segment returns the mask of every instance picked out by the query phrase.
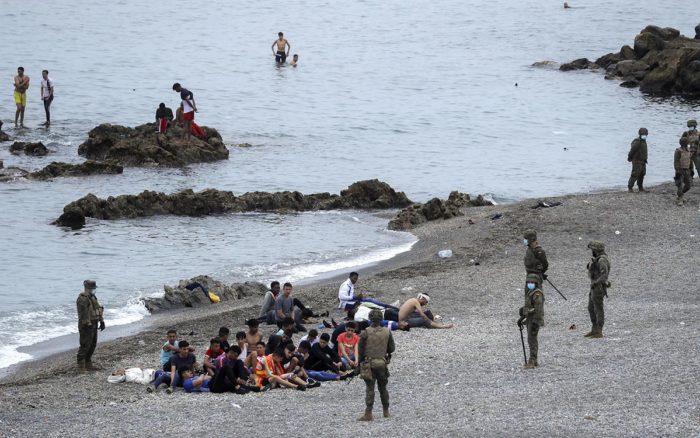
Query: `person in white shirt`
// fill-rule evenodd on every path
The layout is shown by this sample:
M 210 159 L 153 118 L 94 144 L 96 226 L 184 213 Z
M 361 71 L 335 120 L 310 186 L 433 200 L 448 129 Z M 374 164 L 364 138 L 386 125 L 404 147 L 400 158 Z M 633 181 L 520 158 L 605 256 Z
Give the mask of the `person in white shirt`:
M 46 116 L 46 122 L 41 125 L 45 126 L 50 126 L 50 107 L 54 97 L 54 85 L 52 79 L 48 75 L 48 70 L 42 70 L 41 93 L 41 98 L 43 102 Z
M 355 292 L 355 285 L 359 277 L 358 272 L 351 272 L 348 279 L 340 285 L 338 294 L 339 304 L 338 308 L 346 311 L 350 311 L 355 307 L 357 303 L 363 302 L 372 303 L 385 308 L 392 308 L 397 309 L 396 307 L 382 303 L 372 299 L 364 298 L 362 292 Z

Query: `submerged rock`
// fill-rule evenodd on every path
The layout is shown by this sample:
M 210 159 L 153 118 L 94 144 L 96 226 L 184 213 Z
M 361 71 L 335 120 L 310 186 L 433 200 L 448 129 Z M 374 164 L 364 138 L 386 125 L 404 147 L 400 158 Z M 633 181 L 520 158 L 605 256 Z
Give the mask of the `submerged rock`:
M 34 156 L 46 156 L 49 152 L 45 145 L 40 142 L 14 142 L 10 147 L 10 153 L 17 155 L 23 152 L 25 155 Z
M 183 130 L 176 126 L 169 128 L 167 135 L 158 134 L 155 123 L 150 123 L 132 128 L 118 125 L 104 124 L 98 126 L 90 131 L 87 140 L 79 146 L 78 153 L 88 159 L 100 161 L 113 160 L 124 166 L 150 166 L 177 167 L 200 162 L 209 162 L 228 159 L 229 153 L 219 134 L 215 129 L 203 126 L 200 128 L 208 135 L 205 141 L 192 136 L 188 140 L 182 139 Z
M 563 64 L 559 68 L 560 71 L 567 71 L 587 69 L 596 69 L 600 67 L 597 64 L 592 62 L 586 58 L 581 58 L 571 62 Z
M 261 283 L 251 282 L 228 284 L 215 280 L 207 276 L 198 276 L 188 280 L 181 280 L 177 286 L 172 287 L 168 286 L 164 286 L 164 296 L 159 298 L 145 298 L 143 301 L 146 308 L 152 313 L 167 310 L 186 307 L 199 307 L 213 304 L 208 295 L 208 291 L 214 294 L 222 301 L 229 301 L 239 299 L 250 296 L 263 295 L 268 288 Z M 200 287 L 195 287 L 195 283 L 199 283 Z M 190 289 L 186 288 L 190 285 Z
M 478 195 L 476 199 L 472 200 L 469 195 L 461 192 L 455 191 L 451 192 L 446 202 L 438 198 L 434 198 L 423 204 L 414 204 L 400 211 L 389 223 L 388 228 L 392 230 L 399 231 L 409 230 L 425 222 L 442 219 L 449 219 L 453 217 L 465 215 L 460 208 L 467 207 L 475 207 L 493 205 L 490 201 L 484 199 L 482 195 Z
M 610 53 L 597 59 L 595 64 L 606 69 L 606 79 L 621 78 L 623 87 L 632 87 L 639 86 L 642 92 L 653 95 L 671 95 L 676 94 L 688 97 L 700 97 L 700 39 L 692 39 L 682 36 L 677 29 L 650 25 L 644 28 L 634 39 L 634 48 L 625 45 L 616 53 Z M 591 68 L 585 59 L 581 59 L 562 65 L 561 71 L 585 68 Z M 572 68 L 562 68 L 569 65 Z
M 74 226 L 76 214 L 92 218 L 109 220 L 123 218 L 130 218 L 169 214 L 183 216 L 201 216 L 225 213 L 257 211 L 275 211 L 280 212 L 343 209 L 379 209 L 402 208 L 412 204 L 403 192 L 397 192 L 387 184 L 376 179 L 357 182 L 351 185 L 339 195 L 324 193 L 305 195 L 299 192 L 252 192 L 237 196 L 231 192 L 209 189 L 196 193 L 190 189 L 171 194 L 166 194 L 161 192 L 145 191 L 137 195 L 123 195 L 101 199 L 92 194 L 86 196 L 65 206 L 63 214 L 53 224 L 61 226 Z
M 0 129 L 0 142 L 4 142 L 12 140 L 11 139 L 5 132 Z
M 32 179 L 45 180 L 56 177 L 75 176 L 86 176 L 100 174 L 119 174 L 123 173 L 123 167 L 114 161 L 100 162 L 89 160 L 80 164 L 72 164 L 60 162 L 53 162 L 42 169 L 31 173 L 27 176 Z

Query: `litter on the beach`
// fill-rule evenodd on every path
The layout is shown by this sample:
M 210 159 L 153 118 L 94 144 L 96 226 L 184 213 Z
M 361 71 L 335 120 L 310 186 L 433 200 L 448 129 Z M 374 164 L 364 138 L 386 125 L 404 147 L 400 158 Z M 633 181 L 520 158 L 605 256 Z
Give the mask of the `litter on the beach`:
M 617 235 L 621 234 L 619 233 L 621 232 L 616 230 L 615 233 Z
M 453 253 L 451 249 L 446 249 L 448 250 L 442 250 L 438 252 L 438 256 L 441 258 L 447 258 L 452 257 Z

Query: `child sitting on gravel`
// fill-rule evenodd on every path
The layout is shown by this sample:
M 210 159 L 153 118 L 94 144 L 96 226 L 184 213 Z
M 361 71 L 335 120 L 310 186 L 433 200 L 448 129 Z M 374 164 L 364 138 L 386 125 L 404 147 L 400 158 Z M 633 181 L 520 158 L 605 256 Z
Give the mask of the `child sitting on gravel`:
M 213 377 L 216 367 L 216 359 L 221 355 L 225 354 L 224 350 L 220 348 L 220 340 L 217 338 L 212 338 L 210 341 L 210 348 L 206 351 L 204 355 L 204 359 L 203 363 L 206 373 Z

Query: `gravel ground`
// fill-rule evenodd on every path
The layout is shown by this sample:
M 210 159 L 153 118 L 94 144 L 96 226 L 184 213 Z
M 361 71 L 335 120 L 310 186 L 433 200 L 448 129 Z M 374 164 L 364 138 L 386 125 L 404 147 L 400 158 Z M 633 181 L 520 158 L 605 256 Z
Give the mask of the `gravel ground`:
M 697 243 L 700 238 L 700 197 L 696 188 L 688 194 L 689 204 L 682 208 L 674 206 L 675 186 L 661 185 L 648 194 L 613 192 L 560 197 L 561 207 L 532 210 L 535 199 L 512 205 L 467 209 L 464 217 L 425 225 L 414 231 L 420 239 L 414 250 L 361 273 L 360 284 L 384 300 L 404 299 L 421 291 L 432 294 L 431 310 L 456 324 L 456 329 L 394 332 L 398 348 L 390 368 L 391 417 L 366 424 L 354 421 L 363 411 L 364 382 L 360 381 L 329 383 L 308 392 L 277 390 L 261 394 L 238 395 L 146 393 L 144 386 L 132 384 L 111 385 L 106 382 L 108 371 L 78 376 L 73 370 L 74 351 L 27 365 L 0 385 L 0 436 L 161 436 L 165 433 L 205 434 L 212 436 L 269 433 L 273 436 L 295 434 L 344 437 L 377 435 L 390 436 L 700 436 L 697 379 L 700 360 L 697 338 L 700 322 Z M 155 365 L 165 326 L 176 325 L 181 333 L 198 332 L 184 338 L 194 341 L 200 355 L 208 337 L 223 323 L 236 330 L 259 303 L 241 302 L 224 307 L 174 313 L 158 321 L 162 327 L 99 345 L 96 360 L 109 367 Z M 567 302 L 546 286 L 545 326 L 540 332 L 539 369 L 524 371 L 517 321 L 524 275 L 521 230 L 535 228 L 550 260 L 549 278 L 569 297 Z M 585 244 L 594 238 L 606 243 L 612 266 L 604 339 L 590 340 L 581 336 L 590 329 L 587 311 L 588 282 L 585 267 L 591 255 Z M 334 307 L 338 281 L 301 288 L 297 293 L 317 309 Z M 455 255 L 449 259 L 439 259 L 433 254 L 450 247 Z M 504 214 L 501 219 L 489 220 L 496 212 Z M 267 430 L 271 418 L 278 427 Z

